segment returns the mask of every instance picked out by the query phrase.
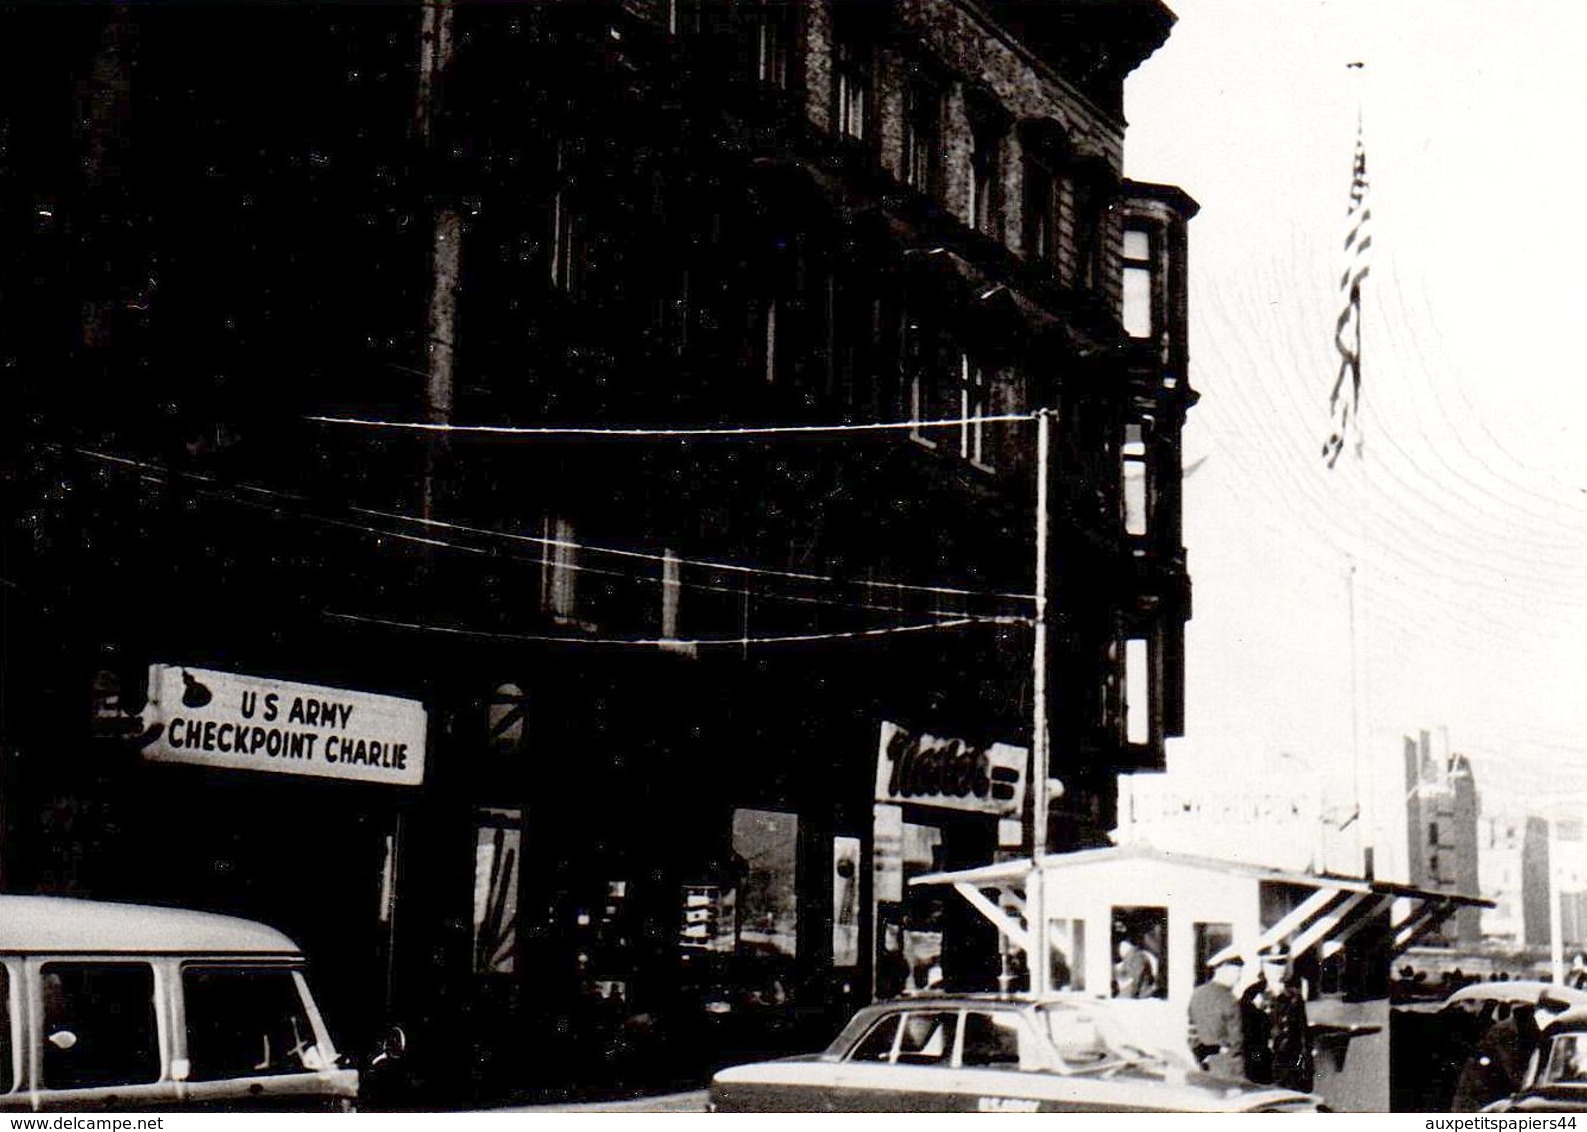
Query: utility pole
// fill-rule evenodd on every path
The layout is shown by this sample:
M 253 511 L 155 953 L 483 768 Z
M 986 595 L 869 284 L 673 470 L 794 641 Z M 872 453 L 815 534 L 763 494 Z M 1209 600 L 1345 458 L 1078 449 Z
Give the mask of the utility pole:
M 1051 989 L 1051 964 L 1044 891 L 1045 883 L 1042 859 L 1046 849 L 1049 811 L 1048 780 L 1050 776 L 1048 701 L 1048 637 L 1047 616 L 1049 573 L 1049 471 L 1052 410 L 1044 407 L 1036 413 L 1037 437 L 1035 525 L 1035 554 L 1036 564 L 1033 647 L 1033 720 L 1030 768 L 1032 869 L 1027 886 L 1027 926 L 1031 945 L 1027 960 L 1032 994 L 1047 994 Z

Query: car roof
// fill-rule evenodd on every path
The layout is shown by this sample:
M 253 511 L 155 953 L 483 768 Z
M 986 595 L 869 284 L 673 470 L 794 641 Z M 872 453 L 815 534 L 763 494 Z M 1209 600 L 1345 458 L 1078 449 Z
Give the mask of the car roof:
M 268 926 L 244 919 L 199 911 L 48 896 L 0 895 L 0 953 L 155 953 L 301 956 L 301 949 L 286 935 Z
M 1574 1008 L 1587 1007 L 1587 991 L 1540 980 L 1511 980 L 1499 982 L 1481 982 L 1462 987 L 1448 996 L 1446 1004 L 1471 1001 L 1488 1001 L 1537 1004 L 1544 997 L 1555 999 Z

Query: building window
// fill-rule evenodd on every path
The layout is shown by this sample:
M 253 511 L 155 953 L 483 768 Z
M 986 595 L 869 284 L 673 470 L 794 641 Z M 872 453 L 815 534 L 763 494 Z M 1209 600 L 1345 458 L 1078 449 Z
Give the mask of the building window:
M 1003 132 L 998 123 L 984 121 L 973 126 L 970 178 L 969 222 L 977 231 L 995 238 L 1001 238 L 1001 168 L 1003 148 Z
M 1081 177 L 1074 184 L 1075 204 L 1074 208 L 1075 258 L 1071 285 L 1080 290 L 1094 291 L 1100 289 L 1103 280 L 1102 259 L 1106 197 L 1095 177 Z
M 1066 989 L 1085 991 L 1086 985 L 1085 919 L 1055 919 L 1049 922 L 1049 935 L 1052 987 L 1059 990 Z
M 732 821 L 732 841 L 734 856 L 743 861 L 746 872 L 738 902 L 739 944 L 761 955 L 797 956 L 798 920 L 797 894 L 798 818 L 794 814 L 752 809 L 736 809 Z
M 563 518 L 548 518 L 545 527 L 546 551 L 542 559 L 542 607 L 559 623 L 573 623 L 577 617 L 577 599 L 578 549 L 575 529 L 569 521 Z
M 582 289 L 587 258 L 587 224 L 579 205 L 575 188 L 575 176 L 577 144 L 569 139 L 557 139 L 554 148 L 554 169 L 556 181 L 551 204 L 551 220 L 549 273 L 552 286 L 576 296 Z
M 1035 160 L 1026 163 L 1024 178 L 1024 252 L 1029 260 L 1050 265 L 1056 258 L 1057 224 L 1058 210 L 1056 196 L 1056 182 L 1051 172 Z
M 1150 653 L 1148 642 L 1145 638 L 1131 638 L 1126 641 L 1125 656 L 1125 721 L 1126 741 L 1131 744 L 1145 744 L 1151 742 L 1151 690 Z
M 1135 338 L 1150 338 L 1156 329 L 1153 242 L 1151 233 L 1145 229 L 1132 227 L 1125 230 L 1123 245 L 1123 323 L 1126 333 Z
M 868 118 L 872 99 L 872 70 L 869 49 L 864 45 L 848 40 L 839 40 L 834 49 L 834 82 L 836 97 L 835 125 L 839 135 L 859 141 L 866 141 L 870 135 Z
M 941 90 L 933 84 L 920 80 L 906 90 L 901 161 L 901 180 L 923 193 L 936 193 L 942 137 L 943 100 Z
M 992 459 L 986 423 L 983 418 L 988 414 L 989 394 L 989 375 L 986 368 L 976 362 L 966 353 L 960 353 L 960 397 L 959 414 L 962 422 L 960 426 L 960 456 L 979 467 L 990 469 Z
M 766 301 L 763 312 L 761 341 L 764 379 L 767 384 L 774 384 L 777 378 L 778 362 L 778 319 L 780 302 L 773 298 Z
M 1428 841 L 1430 845 L 1435 846 L 1439 845 L 1439 827 L 1436 821 L 1428 824 Z
M 918 322 L 907 319 L 905 329 L 905 362 L 909 376 L 908 386 L 910 419 L 919 422 L 952 419 L 959 411 L 957 391 L 960 375 L 957 371 L 958 359 L 953 357 L 955 372 L 944 372 L 948 361 L 935 336 L 924 329 Z M 937 448 L 943 429 L 915 427 L 909 432 L 912 439 L 928 448 Z
M 773 2 L 759 8 L 752 20 L 756 80 L 764 85 L 785 90 L 789 84 L 792 39 L 791 10 L 786 4 Z
M 667 25 L 669 34 L 676 36 L 701 33 L 704 24 L 704 16 L 702 0 L 666 0 Z
M 1168 938 L 1168 913 L 1166 908 L 1157 906 L 1117 906 L 1113 908 L 1112 933 L 1114 950 L 1113 991 L 1115 997 L 1139 999 L 1168 997 L 1167 966 L 1164 960 Z
M 1125 426 L 1124 442 L 1121 447 L 1121 473 L 1124 532 L 1131 536 L 1145 536 L 1148 532 L 1148 509 L 1149 493 L 1147 455 L 1142 425 L 1133 423 Z

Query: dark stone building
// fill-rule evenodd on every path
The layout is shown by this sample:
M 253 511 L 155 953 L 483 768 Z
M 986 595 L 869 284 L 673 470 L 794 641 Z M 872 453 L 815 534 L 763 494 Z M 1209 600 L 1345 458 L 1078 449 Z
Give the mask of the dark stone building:
M 902 897 L 903 873 L 989 860 L 1030 810 L 1021 754 L 1030 742 L 1036 426 L 1023 415 L 1051 409 L 1051 657 L 1054 849 L 1104 842 L 1119 770 L 1158 768 L 1183 719 L 1183 629 L 1191 604 L 1180 526 L 1180 433 L 1187 407 L 1185 193 L 1122 179 L 1123 78 L 1167 38 L 1173 15 L 1156 0 L 969 3 L 947 0 L 636 0 L 545 4 L 16 6 L 1 12 L 0 351 L 15 408 L 4 426 L 3 882 L 6 887 L 212 907 L 270 921 L 300 939 L 320 969 L 329 1019 L 356 1049 L 390 1019 L 410 1028 L 413 1098 L 452 1103 L 508 1091 L 694 1078 L 710 1059 L 818 1044 L 851 1007 L 904 976 L 983 984 L 997 974 L 990 933 L 967 912 Z M 399 782 L 385 766 L 324 764 L 331 723 L 379 706 L 340 690 L 423 705 L 422 776 Z M 329 704 L 296 764 L 235 721 L 209 735 L 173 711 L 216 711 L 231 687 Z M 501 428 L 811 427 L 812 431 L 678 436 L 504 432 Z M 940 420 L 951 425 L 834 432 L 824 426 Z

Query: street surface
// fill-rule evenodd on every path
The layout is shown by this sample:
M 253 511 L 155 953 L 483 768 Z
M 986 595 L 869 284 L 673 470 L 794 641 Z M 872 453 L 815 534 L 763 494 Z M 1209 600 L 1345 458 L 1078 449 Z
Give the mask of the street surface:
M 577 1112 L 705 1112 L 707 1094 L 705 1089 L 685 1092 L 643 1097 L 630 1100 L 548 1105 L 523 1106 L 505 1109 L 498 1111 L 537 1113 Z

